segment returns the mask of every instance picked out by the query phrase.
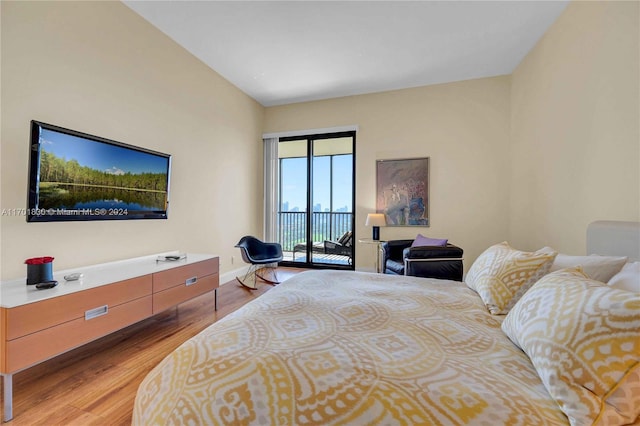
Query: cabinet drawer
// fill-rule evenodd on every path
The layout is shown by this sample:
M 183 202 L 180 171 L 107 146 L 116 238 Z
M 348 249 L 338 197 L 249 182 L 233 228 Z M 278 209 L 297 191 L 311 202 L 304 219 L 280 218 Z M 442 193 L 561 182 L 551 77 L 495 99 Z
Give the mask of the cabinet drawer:
M 108 305 L 110 308 L 151 294 L 152 286 L 152 275 L 147 275 L 58 297 L 13 308 L 7 310 L 7 332 L 6 339 L 11 340 L 60 324 L 80 318 L 84 321 L 85 312 L 97 306 Z
M 7 354 L 3 371 L 8 372 L 14 372 L 74 348 L 144 319 L 150 316 L 152 311 L 152 295 L 143 297 L 114 307 L 109 306 L 108 310 L 105 314 L 86 320 L 83 313 L 83 317 L 10 341 L 6 343 Z
M 187 280 L 198 279 L 218 272 L 218 258 L 214 258 L 203 261 L 170 269 L 165 271 L 159 272 L 153 274 L 153 292 L 159 292 L 175 286 L 184 285 Z
M 188 285 L 183 284 L 179 286 L 175 286 L 160 292 L 154 293 L 153 298 L 153 314 L 156 314 L 185 301 L 218 288 L 219 284 L 219 276 L 216 272 L 216 274 L 206 276 L 197 280 L 194 284 Z

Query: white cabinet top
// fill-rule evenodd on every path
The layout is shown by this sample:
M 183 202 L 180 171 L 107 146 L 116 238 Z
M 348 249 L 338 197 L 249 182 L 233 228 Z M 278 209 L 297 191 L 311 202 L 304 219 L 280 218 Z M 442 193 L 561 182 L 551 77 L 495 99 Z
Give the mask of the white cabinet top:
M 4 281 L 0 282 L 0 308 L 11 308 L 84 290 L 162 271 L 218 257 L 217 255 L 187 253 L 184 259 L 173 261 L 158 261 L 159 256 L 163 256 L 171 254 L 177 254 L 177 252 L 170 252 L 106 263 L 58 271 L 54 270 L 53 279 L 58 281 L 58 285 L 50 289 L 37 290 L 34 285 L 26 285 L 26 278 Z M 83 277 L 76 281 L 65 281 L 64 276 L 72 273 L 82 273 Z

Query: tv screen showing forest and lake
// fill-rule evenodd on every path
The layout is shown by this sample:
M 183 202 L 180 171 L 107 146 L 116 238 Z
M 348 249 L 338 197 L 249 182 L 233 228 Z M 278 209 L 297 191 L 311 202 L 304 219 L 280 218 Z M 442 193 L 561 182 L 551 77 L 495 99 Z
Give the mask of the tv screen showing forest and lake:
M 171 159 L 170 155 L 32 120 L 31 125 L 29 186 L 28 205 L 26 215 L 28 222 L 167 218 L 169 198 L 169 186 Z

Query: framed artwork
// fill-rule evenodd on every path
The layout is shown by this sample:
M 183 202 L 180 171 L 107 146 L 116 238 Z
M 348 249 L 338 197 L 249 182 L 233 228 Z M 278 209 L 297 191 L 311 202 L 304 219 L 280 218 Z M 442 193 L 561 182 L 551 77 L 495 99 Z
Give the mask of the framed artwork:
M 421 158 L 382 160 L 376 160 L 376 212 L 385 214 L 387 226 L 429 226 L 429 157 Z

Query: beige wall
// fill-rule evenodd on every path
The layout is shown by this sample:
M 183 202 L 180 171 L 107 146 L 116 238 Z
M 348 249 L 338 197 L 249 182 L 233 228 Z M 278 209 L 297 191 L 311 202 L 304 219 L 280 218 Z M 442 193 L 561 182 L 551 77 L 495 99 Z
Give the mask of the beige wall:
M 414 238 L 418 232 L 429 236 L 446 238 L 464 248 L 466 260 L 473 259 L 489 244 L 507 239 L 508 223 L 509 121 L 510 108 L 509 77 L 504 76 L 403 90 L 267 108 L 265 118 L 265 132 L 273 132 L 319 128 L 355 124 L 359 125 L 356 144 L 356 237 L 370 237 L 371 228 L 364 226 L 367 213 L 375 212 L 375 163 L 379 159 L 430 157 L 431 171 L 430 193 L 431 199 L 430 213 L 431 227 L 389 227 L 381 229 L 381 238 L 386 239 Z M 357 244 L 356 269 L 373 270 L 375 262 L 374 246 Z
M 585 231 L 588 223 L 598 219 L 640 221 L 640 99 L 639 40 L 640 2 L 572 2 L 512 75 L 511 104 L 511 155 L 510 238 L 514 244 L 531 249 L 548 244 L 564 252 L 581 254 L 585 252 Z
M 358 237 L 368 237 L 371 229 L 364 226 L 366 214 L 375 210 L 375 159 L 431 156 L 431 228 L 382 228 L 382 238 L 412 238 L 418 232 L 434 237 L 445 237 L 465 248 L 466 268 L 486 246 L 505 239 L 526 250 L 549 244 L 567 252 L 583 253 L 585 225 L 596 219 L 640 220 L 640 172 L 638 2 L 573 2 L 511 76 L 507 76 L 283 106 L 264 109 L 119 2 L 2 2 L 0 200 L 2 209 L 24 208 L 26 201 L 29 120 L 34 119 L 173 154 L 173 168 L 170 218 L 165 221 L 80 222 L 27 224 L 24 217 L 0 216 L 0 275 L 3 279 L 24 276 L 24 258 L 53 254 L 56 270 L 172 249 L 220 253 L 223 273 L 241 265 L 231 265 L 235 242 L 245 233 L 261 234 L 262 165 L 261 133 L 359 124 L 357 139 L 356 230 Z M 358 245 L 356 267 L 373 269 L 374 247 Z
M 494 242 L 507 240 L 517 248 L 533 250 L 548 244 L 566 253 L 585 253 L 585 234 L 588 223 L 601 219 L 639 221 L 640 213 L 639 6 L 639 2 L 572 2 L 511 76 L 469 81 L 383 93 L 267 108 L 265 130 L 271 132 L 360 124 L 357 140 L 356 229 L 359 236 L 369 236 L 370 230 L 363 225 L 367 213 L 374 210 L 375 159 L 431 156 L 431 228 L 382 228 L 382 239 L 411 238 L 419 231 L 433 237 L 445 237 L 465 248 L 466 269 L 480 252 Z M 360 269 L 371 269 L 374 257 L 372 249 L 359 246 L 356 266 Z
M 1 277 L 6 279 L 25 276 L 24 258 L 47 255 L 54 256 L 56 270 L 175 249 L 220 254 L 223 272 L 242 265 L 230 265 L 230 257 L 240 255 L 233 246 L 243 234 L 261 232 L 263 107 L 237 89 L 119 2 L 2 2 L 1 149 L 1 209 L 26 208 L 28 161 L 29 122 L 33 119 L 172 154 L 171 204 L 168 220 L 142 220 L 52 223 L 27 223 L 24 216 L 4 216 L 0 217 Z

